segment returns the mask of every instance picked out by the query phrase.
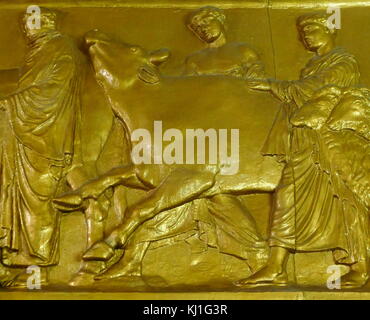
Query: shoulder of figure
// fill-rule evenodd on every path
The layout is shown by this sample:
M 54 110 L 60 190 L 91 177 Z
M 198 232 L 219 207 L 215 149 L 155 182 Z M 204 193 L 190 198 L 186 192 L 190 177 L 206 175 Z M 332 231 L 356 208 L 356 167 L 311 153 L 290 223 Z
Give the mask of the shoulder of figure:
M 342 59 L 350 61 L 353 61 L 357 63 L 357 60 L 355 56 L 346 49 L 342 47 L 338 47 L 334 49 L 332 53 L 335 58 Z

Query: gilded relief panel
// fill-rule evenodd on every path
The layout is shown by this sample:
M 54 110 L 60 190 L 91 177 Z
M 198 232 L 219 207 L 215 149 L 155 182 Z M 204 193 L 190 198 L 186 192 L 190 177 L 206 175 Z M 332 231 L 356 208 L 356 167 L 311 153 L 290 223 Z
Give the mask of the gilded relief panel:
M 256 1 L 204 3 L 161 3 L 92 1 L 74 5 L 65 1 L 50 1 L 31 7 L 27 1 L 0 4 L 0 68 L 0 104 L 2 116 L 0 207 L 1 286 L 6 290 L 26 289 L 35 284 L 54 290 L 151 291 L 189 290 L 194 291 L 244 291 L 299 288 L 341 289 L 366 288 L 368 277 L 369 138 L 369 62 L 367 58 L 368 3 L 338 6 L 307 1 L 303 2 Z

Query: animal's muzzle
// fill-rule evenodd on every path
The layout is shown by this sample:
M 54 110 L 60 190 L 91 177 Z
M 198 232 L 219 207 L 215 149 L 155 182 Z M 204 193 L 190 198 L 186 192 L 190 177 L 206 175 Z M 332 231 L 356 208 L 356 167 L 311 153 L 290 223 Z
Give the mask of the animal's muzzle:
M 109 41 L 109 39 L 107 35 L 100 31 L 96 29 L 95 29 L 86 33 L 84 38 L 86 43 L 87 47 L 90 47 L 98 43 Z

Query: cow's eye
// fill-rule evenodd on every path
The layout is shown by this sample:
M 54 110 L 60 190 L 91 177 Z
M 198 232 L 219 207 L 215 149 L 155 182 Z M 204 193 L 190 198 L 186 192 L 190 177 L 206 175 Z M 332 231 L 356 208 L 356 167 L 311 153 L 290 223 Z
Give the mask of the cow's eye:
M 132 53 L 137 53 L 138 52 L 138 48 L 136 47 L 131 47 L 130 49 Z

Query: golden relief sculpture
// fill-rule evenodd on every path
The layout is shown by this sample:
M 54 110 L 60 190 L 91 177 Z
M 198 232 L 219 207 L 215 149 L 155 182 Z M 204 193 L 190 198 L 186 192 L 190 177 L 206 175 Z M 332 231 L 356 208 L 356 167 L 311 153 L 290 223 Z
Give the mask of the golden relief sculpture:
M 332 12 L 314 9 L 297 11 L 288 26 L 291 39 L 274 38 L 273 22 L 284 22 L 283 13 L 272 6 L 268 15 L 259 8 L 227 9 L 210 6 L 158 13 L 158 19 L 174 14 L 171 23 L 182 26 L 178 42 L 174 41 L 172 33 L 162 33 L 166 41 L 148 44 L 144 30 L 150 25 L 132 26 L 141 32 L 122 31 L 113 23 L 99 21 L 99 14 L 73 31 L 73 18 L 85 10 L 105 14 L 103 8 L 91 9 L 88 4 L 69 15 L 75 9 L 53 6 L 29 12 L 26 4 L 13 12 L 14 17 L 21 17 L 21 29 L 27 46 L 21 67 L 0 69 L 1 142 L 0 185 L 0 242 L 1 252 L 0 285 L 8 292 L 19 289 L 30 289 L 30 269 L 38 271 L 40 288 L 71 288 L 87 290 L 117 291 L 219 290 L 248 292 L 297 287 L 330 290 L 334 282 L 336 291 L 356 289 L 366 292 L 369 275 L 368 263 L 370 186 L 370 92 L 363 56 L 353 53 L 339 36 L 342 31 L 331 24 Z M 263 16 L 265 29 L 251 30 L 240 28 L 236 22 L 239 14 L 247 11 L 259 21 Z M 112 20 L 147 14 L 143 8 L 111 5 Z M 287 51 L 300 58 L 279 69 Z M 192 43 L 192 47 L 177 45 L 181 42 Z M 337 272 L 334 280 L 329 270 Z M 39 27 L 31 23 L 39 19 Z M 250 33 L 257 36 L 239 36 Z

